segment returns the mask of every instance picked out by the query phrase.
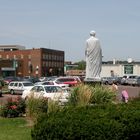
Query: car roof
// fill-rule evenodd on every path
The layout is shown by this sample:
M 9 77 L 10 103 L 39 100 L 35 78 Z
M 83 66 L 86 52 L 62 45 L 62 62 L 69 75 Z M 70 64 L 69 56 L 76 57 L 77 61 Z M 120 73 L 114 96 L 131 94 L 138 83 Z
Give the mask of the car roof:
M 9 83 L 31 83 L 33 82 L 27 81 L 12 81 Z
M 46 85 L 38 84 L 40 85 L 36 85 L 34 86 L 38 86 L 49 87 L 59 87 L 61 86 L 53 85 Z

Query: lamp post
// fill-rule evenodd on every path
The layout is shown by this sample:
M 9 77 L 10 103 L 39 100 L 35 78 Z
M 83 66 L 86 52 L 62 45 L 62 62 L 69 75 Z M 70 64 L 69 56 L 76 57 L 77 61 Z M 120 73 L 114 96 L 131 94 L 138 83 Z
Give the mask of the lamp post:
M 15 69 L 15 76 L 17 76 L 17 74 L 18 62 L 15 58 L 14 61 L 13 65 Z

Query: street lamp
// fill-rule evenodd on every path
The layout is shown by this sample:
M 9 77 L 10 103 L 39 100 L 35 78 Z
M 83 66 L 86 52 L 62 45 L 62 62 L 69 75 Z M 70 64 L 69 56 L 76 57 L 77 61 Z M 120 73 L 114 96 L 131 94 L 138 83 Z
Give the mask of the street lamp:
M 15 76 L 17 76 L 17 74 L 18 62 L 15 58 L 14 61 L 13 65 L 15 69 Z

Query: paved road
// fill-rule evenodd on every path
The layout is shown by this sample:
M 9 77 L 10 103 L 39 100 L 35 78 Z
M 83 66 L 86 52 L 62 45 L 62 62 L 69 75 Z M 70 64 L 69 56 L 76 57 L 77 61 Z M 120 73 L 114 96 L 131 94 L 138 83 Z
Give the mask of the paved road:
M 121 91 L 125 89 L 128 91 L 129 97 L 135 97 L 139 96 L 140 92 L 140 87 L 127 86 L 123 86 L 121 85 L 119 86 L 118 87 L 118 98 L 120 101 L 121 97 Z M 10 97 L 15 98 L 20 95 L 13 95 L 7 94 L 3 94 L 3 97 L 0 97 L 0 104 L 2 104 L 6 102 L 6 100 Z
M 118 87 L 118 97 L 121 97 L 121 91 L 125 89 L 125 91 L 126 89 L 129 95 L 129 97 L 133 97 L 131 98 L 136 97 L 138 97 L 140 94 L 140 87 L 126 86 L 121 86 L 123 85 L 119 86 Z

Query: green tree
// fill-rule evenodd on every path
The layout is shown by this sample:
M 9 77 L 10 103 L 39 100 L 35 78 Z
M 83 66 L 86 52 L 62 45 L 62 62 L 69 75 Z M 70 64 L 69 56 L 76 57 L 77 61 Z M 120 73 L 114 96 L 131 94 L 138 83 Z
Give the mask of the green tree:
M 76 68 L 79 70 L 85 70 L 86 66 L 86 62 L 83 60 L 82 60 L 78 62 L 73 63 L 79 66 Z

